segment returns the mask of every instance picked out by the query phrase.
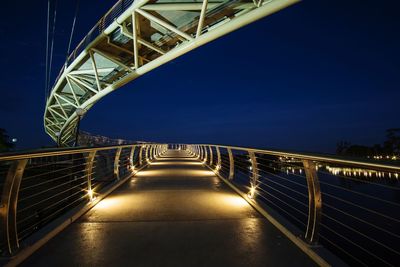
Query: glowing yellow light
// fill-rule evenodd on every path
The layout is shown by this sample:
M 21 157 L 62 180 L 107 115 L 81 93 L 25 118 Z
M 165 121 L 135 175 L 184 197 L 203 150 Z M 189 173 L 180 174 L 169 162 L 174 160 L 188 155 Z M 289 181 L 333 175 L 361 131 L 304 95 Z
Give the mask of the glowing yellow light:
M 88 195 L 90 199 L 90 201 L 93 201 L 95 199 L 94 196 L 94 191 L 91 189 L 88 190 Z
M 215 169 L 217 171 L 219 171 L 221 168 L 220 164 L 219 166 L 218 164 Z
M 253 199 L 256 192 L 256 188 L 253 186 L 252 185 L 248 194 L 248 197 L 251 199 Z

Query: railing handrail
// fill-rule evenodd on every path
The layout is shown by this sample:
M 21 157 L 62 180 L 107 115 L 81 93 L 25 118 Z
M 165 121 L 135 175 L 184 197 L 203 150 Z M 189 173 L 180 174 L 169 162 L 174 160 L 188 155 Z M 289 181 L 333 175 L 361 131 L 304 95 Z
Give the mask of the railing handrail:
M 241 147 L 224 145 L 206 144 L 189 144 L 191 145 L 208 146 L 217 147 L 248 152 L 278 156 L 309 160 L 316 161 L 322 161 L 326 163 L 346 164 L 361 167 L 369 167 L 382 169 L 389 170 L 393 170 L 400 171 L 400 166 L 389 164 L 376 163 L 371 160 L 366 160 L 362 159 L 343 156 L 324 154 L 319 153 L 287 151 L 281 150 L 260 149 Z
M 387 170 L 391 170 L 400 171 L 400 166 L 384 163 L 376 163 L 371 160 L 367 160 L 343 156 L 306 152 L 299 152 L 279 150 L 264 149 L 260 149 L 214 144 L 189 144 L 191 145 L 210 146 L 242 151 L 264 154 L 308 160 L 317 161 L 321 161 L 326 163 L 330 163 L 351 165 L 359 167 L 366 167 L 377 168 Z M 104 150 L 120 148 L 125 148 L 135 146 L 142 144 L 156 144 L 154 143 L 137 143 L 133 144 L 113 145 L 105 146 L 65 148 L 53 148 L 38 150 L 5 153 L 0 155 L 0 161 L 42 157 L 47 156 L 66 155 L 76 153 L 78 152 L 83 153 L 89 152 L 95 150 L 99 151 Z
M 157 143 L 151 143 L 143 142 L 141 143 L 128 144 L 114 145 L 103 146 L 83 147 L 59 148 L 48 148 L 40 150 L 34 150 L 19 152 L 11 152 L 0 154 L 0 161 L 5 161 L 27 159 L 44 157 L 53 156 L 68 155 L 78 153 L 86 153 L 94 151 L 100 151 L 113 149 L 124 148 L 129 148 L 139 146 L 148 145 L 152 144 L 153 145 Z
M 350 165 L 354 165 L 358 167 L 369 167 L 383 169 L 388 169 L 393 170 L 400 171 L 400 166 L 389 164 L 376 163 L 371 160 L 342 156 L 325 154 L 318 153 L 304 152 L 299 152 L 279 150 L 261 149 L 251 148 L 232 146 L 223 145 L 203 144 L 190 144 L 193 145 L 208 146 L 217 147 L 242 151 L 246 152 L 250 152 L 262 154 L 266 154 L 274 156 L 279 156 L 293 158 L 309 160 L 318 161 L 329 163 L 343 164 Z

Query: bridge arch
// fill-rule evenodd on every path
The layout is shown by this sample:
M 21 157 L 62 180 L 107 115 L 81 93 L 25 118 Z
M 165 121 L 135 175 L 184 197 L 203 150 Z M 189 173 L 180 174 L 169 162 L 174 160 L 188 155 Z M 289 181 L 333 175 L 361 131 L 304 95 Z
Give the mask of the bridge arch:
M 101 18 L 70 55 L 56 80 L 46 104 L 44 116 L 44 125 L 46 133 L 61 146 L 67 146 L 73 142 L 78 122 L 83 112 L 87 112 L 98 100 L 115 90 L 146 73 L 192 50 L 239 28 L 271 14 L 299 1 L 300 0 L 246 0 L 242 1 L 230 0 L 226 1 L 218 0 L 185 0 L 177 2 L 173 0 L 160 0 L 156 1 L 144 0 L 120 0 Z

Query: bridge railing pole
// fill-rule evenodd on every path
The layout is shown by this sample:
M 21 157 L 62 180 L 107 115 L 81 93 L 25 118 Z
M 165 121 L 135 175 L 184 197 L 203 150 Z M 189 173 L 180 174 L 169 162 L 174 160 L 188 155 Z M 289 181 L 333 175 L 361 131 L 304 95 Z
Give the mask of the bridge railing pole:
M 27 159 L 21 159 L 13 162 L 10 166 L 3 185 L 3 191 L 1 196 L 0 213 L 0 234 L 1 236 L 0 241 L 5 244 L 6 251 L 1 251 L 4 256 L 9 256 L 14 254 L 19 248 L 19 241 L 17 229 L 17 206 L 19 189 L 26 165 L 27 165 L 28 161 Z
M 203 148 L 204 147 L 200 145 L 199 147 L 200 153 L 199 160 L 202 161 L 203 159 L 204 153 Z
M 94 193 L 92 189 L 92 182 L 93 166 L 94 160 L 96 156 L 97 151 L 95 150 L 96 151 L 91 151 L 86 158 L 86 163 L 85 174 L 87 178 L 87 190 L 90 202 L 91 201 L 94 199 Z M 114 166 L 114 175 L 115 173 L 115 164 Z
M 139 156 L 139 166 L 142 166 L 143 162 L 143 145 L 140 145 Z
M 213 163 L 213 151 L 211 146 L 208 146 L 210 154 L 210 159 L 209 166 L 212 167 Z
M 218 171 L 219 173 L 219 171 L 221 168 L 221 155 L 220 148 L 219 146 L 215 146 L 217 155 L 217 161 L 215 169 L 217 173 Z
M 258 186 L 258 180 L 259 176 L 258 169 L 257 159 L 254 152 L 250 151 L 249 152 L 249 159 L 250 157 L 252 176 L 251 175 L 250 187 L 251 185 L 250 191 L 248 194 L 250 198 L 254 198 L 256 195 L 257 190 Z
M 231 180 L 234 178 L 234 159 L 233 155 L 232 150 L 231 148 L 227 148 L 229 160 L 229 174 L 228 179 Z
M 115 155 L 114 162 L 114 178 L 118 180 L 120 179 L 119 171 L 120 163 L 120 159 L 122 148 L 118 148 Z
M 309 206 L 307 227 L 305 235 L 305 240 L 310 244 L 317 244 L 319 237 L 319 231 L 321 219 L 322 201 L 320 186 L 318 175 L 316 169 L 316 165 L 314 161 L 308 160 L 303 160 L 303 164 L 306 176 L 308 190 L 308 194 Z
M 135 168 L 134 157 L 136 146 L 132 146 L 131 149 L 130 155 L 129 157 L 130 171 L 133 172 Z
M 206 146 L 203 146 L 204 152 L 204 159 L 203 160 L 204 164 L 206 164 L 207 166 L 208 158 L 208 150 Z

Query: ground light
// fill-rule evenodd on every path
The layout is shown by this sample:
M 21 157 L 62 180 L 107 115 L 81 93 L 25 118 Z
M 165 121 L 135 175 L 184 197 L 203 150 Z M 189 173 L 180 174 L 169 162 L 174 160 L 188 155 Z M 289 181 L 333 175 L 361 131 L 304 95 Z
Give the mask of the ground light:
M 248 197 L 251 199 L 253 199 L 255 195 L 256 191 L 256 188 L 252 185 L 248 194 Z
M 95 199 L 94 194 L 94 190 L 90 189 L 89 189 L 87 193 L 90 199 L 90 201 L 96 200 Z

